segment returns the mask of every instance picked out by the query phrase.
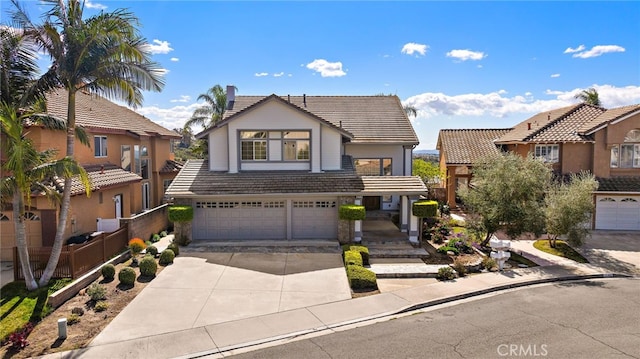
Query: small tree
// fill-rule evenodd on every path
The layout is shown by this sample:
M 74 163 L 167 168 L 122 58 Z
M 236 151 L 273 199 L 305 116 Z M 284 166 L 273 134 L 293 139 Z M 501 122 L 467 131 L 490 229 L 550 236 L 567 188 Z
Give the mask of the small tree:
M 421 178 L 427 188 L 429 194 L 433 199 L 433 189 L 435 185 L 439 183 L 443 177 L 443 173 L 437 164 L 432 163 L 419 158 L 415 158 L 417 159 L 413 159 L 413 166 L 412 174 Z
M 546 227 L 550 246 L 555 248 L 557 239 L 561 236 L 567 236 L 568 243 L 575 246 L 582 245 L 584 238 L 588 235 L 589 231 L 586 225 L 593 211 L 592 193 L 597 189 L 598 184 L 593 175 L 588 173 L 572 174 L 569 182 L 560 182 L 552 186 L 545 199 L 546 207 L 545 213 L 546 217 Z
M 183 205 L 169 206 L 168 213 L 169 220 L 175 224 L 175 242 L 180 245 L 188 245 L 191 241 L 191 225 L 194 215 L 192 206 Z

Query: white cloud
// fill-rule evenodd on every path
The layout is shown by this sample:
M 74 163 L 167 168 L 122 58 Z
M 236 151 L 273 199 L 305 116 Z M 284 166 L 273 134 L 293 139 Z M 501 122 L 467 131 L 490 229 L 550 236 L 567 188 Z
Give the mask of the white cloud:
M 177 103 L 175 102 L 185 103 L 190 101 L 191 99 L 192 98 L 188 95 L 181 95 L 179 99 L 173 99 L 169 101 L 172 103 Z
M 146 46 L 148 50 L 151 54 L 166 54 L 174 50 L 174 49 L 170 47 L 170 43 L 167 41 L 162 41 L 157 39 L 153 39 L 152 44 L 147 44 Z
M 568 91 L 548 90 L 544 94 L 553 98 L 547 99 L 534 99 L 528 91 L 525 95 L 507 96 L 503 90 L 487 93 L 472 93 L 456 95 L 447 95 L 443 93 L 424 93 L 407 98 L 402 104 L 415 106 L 419 111 L 419 117 L 424 119 L 441 115 L 454 116 L 487 116 L 499 118 L 522 114 L 532 114 L 574 104 L 579 101 L 574 96 L 584 89 L 573 89 Z M 604 106 L 610 108 L 640 103 L 640 86 L 617 87 L 609 85 L 595 85 L 589 86 L 596 89 Z
M 88 8 L 91 9 L 95 9 L 102 10 L 107 9 L 107 6 L 104 5 L 99 3 L 94 3 L 88 0 L 86 0 L 84 5 Z
M 202 105 L 198 103 L 194 103 L 187 105 L 180 105 L 169 108 L 162 108 L 157 106 L 147 106 L 136 109 L 135 111 L 147 117 L 153 121 L 168 129 L 181 128 L 183 127 L 185 122 L 191 117 L 195 109 Z
M 291 74 L 286 75 L 289 77 L 290 77 L 294 76 Z
M 176 57 L 172 57 L 171 59 L 170 57 L 170 61 L 174 62 L 178 62 L 179 60 L 180 59 Z
M 424 56 L 426 53 L 429 46 L 424 44 L 412 43 L 413 42 L 405 44 L 402 48 L 401 53 L 405 54 L 412 55 L 415 53 L 419 54 Z M 417 54 L 415 55 L 418 56 Z
M 584 50 L 585 48 L 585 46 L 583 45 L 579 45 L 576 49 L 569 47 L 564 51 L 565 54 L 570 53 L 580 52 Z
M 558 73 L 554 73 L 556 74 L 553 74 L 549 77 L 553 78 L 557 78 L 560 77 L 560 74 Z
M 482 59 L 487 56 L 485 53 L 477 51 L 473 51 L 466 49 L 455 49 L 446 53 L 446 57 L 451 57 L 460 61 L 465 61 L 470 60 L 477 61 Z
M 268 73 L 264 72 L 260 72 L 262 73 L 255 73 L 254 76 L 257 77 L 263 77 L 268 76 Z
M 316 59 L 310 63 L 306 65 L 307 68 L 319 73 L 323 77 L 341 77 L 347 75 L 342 69 L 342 62 L 335 62 L 331 63 L 324 59 Z
M 281 73 L 274 73 L 273 76 L 276 77 L 280 77 L 284 75 L 284 72 L 279 72 Z
M 597 45 L 586 51 L 577 52 L 572 55 L 572 57 L 577 58 L 581 58 L 585 59 L 588 58 L 597 57 L 607 53 L 621 52 L 625 52 L 627 50 L 621 46 L 615 45 Z

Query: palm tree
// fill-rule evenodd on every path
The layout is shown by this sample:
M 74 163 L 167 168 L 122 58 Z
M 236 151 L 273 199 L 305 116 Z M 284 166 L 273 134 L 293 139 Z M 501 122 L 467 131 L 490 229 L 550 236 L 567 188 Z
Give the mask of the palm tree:
M 120 8 L 110 13 L 103 13 L 83 19 L 84 0 L 42 0 L 52 6 L 45 15 L 43 24 L 34 25 L 16 0 L 12 0 L 16 9 L 13 14 L 13 18 L 38 47 L 49 55 L 52 61 L 52 65 L 44 76 L 56 79 L 68 93 L 67 134 L 66 156 L 74 159 L 74 134 L 76 126 L 76 92 L 85 91 L 124 101 L 130 106 L 135 107 L 141 104 L 143 99 L 142 90 L 160 91 L 164 84 L 162 77 L 164 72 L 157 64 L 151 61 L 148 42 L 140 34 L 138 29 L 139 21 L 132 13 Z M 56 234 L 50 258 L 43 274 L 39 281 L 40 285 L 46 285 L 53 274 L 59 259 L 70 206 L 71 178 L 65 178 L 63 195 Z
M 408 104 L 403 106 L 403 109 L 407 116 L 408 117 L 417 117 L 417 108 L 411 105 Z
M 195 110 L 192 116 L 185 124 L 185 128 L 190 128 L 195 125 L 201 126 L 205 129 L 209 128 L 214 125 L 222 119 L 227 107 L 227 95 L 225 89 L 217 83 L 205 93 L 198 96 L 197 100 L 199 101 L 203 100 L 207 104 Z
M 599 95 L 596 89 L 594 87 L 582 91 L 576 95 L 575 94 L 575 98 L 580 100 L 584 103 L 600 107 L 602 106 L 601 102 L 599 98 Z

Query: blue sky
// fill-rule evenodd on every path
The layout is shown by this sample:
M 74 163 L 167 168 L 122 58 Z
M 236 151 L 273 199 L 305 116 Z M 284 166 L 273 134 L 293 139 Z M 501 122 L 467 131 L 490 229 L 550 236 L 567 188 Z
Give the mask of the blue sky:
M 421 142 L 417 149 L 435 149 L 438 131 L 443 128 L 506 128 L 524 120 L 535 113 L 575 103 L 574 95 L 582 89 L 595 87 L 606 108 L 640 103 L 640 2 L 554 2 L 487 2 L 379 1 L 375 2 L 237 1 L 127 1 L 92 0 L 86 3 L 85 15 L 128 7 L 140 20 L 142 33 L 152 45 L 153 59 L 166 69 L 166 85 L 162 93 L 145 93 L 145 105 L 135 110 L 168 128 L 181 127 L 198 105 L 197 96 L 216 84 L 237 86 L 239 95 L 355 95 L 396 94 L 404 103 L 416 106 L 419 115 L 412 121 Z M 27 9 L 34 21 L 47 7 L 36 1 L 26 1 Z M 3 18 L 11 5 L 7 0 L 1 0 Z

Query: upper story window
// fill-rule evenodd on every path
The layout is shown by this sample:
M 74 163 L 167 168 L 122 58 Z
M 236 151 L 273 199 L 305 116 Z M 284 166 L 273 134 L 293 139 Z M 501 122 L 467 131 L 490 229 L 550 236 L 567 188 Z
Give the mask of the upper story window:
M 146 157 L 144 156 L 148 156 L 148 151 L 147 146 L 141 146 L 141 156 Z
M 636 129 L 629 131 L 625 137 L 623 144 L 615 145 L 611 148 L 610 168 L 640 168 L 640 130 Z
M 360 158 L 355 160 L 355 165 L 356 171 L 359 175 L 364 176 L 388 176 L 392 175 L 392 162 L 391 158 L 380 158 L 374 159 Z
M 310 160 L 310 151 L 309 132 L 305 131 L 287 131 L 282 133 L 283 141 L 284 157 L 284 161 Z
M 94 136 L 94 151 L 95 157 L 107 157 L 107 137 L 105 136 Z
M 242 131 L 240 135 L 241 137 L 241 157 L 243 161 L 263 161 L 267 160 L 267 132 L 263 131 Z
M 124 170 L 128 171 L 132 171 L 131 164 L 132 166 L 131 150 L 131 146 L 129 145 L 122 145 L 121 148 L 121 166 Z
M 535 145 L 534 155 L 535 157 L 543 160 L 547 163 L 555 163 L 559 162 L 559 145 L 555 144 L 551 145 Z
M 240 131 L 241 153 L 241 157 L 242 161 L 310 161 L 310 131 Z

